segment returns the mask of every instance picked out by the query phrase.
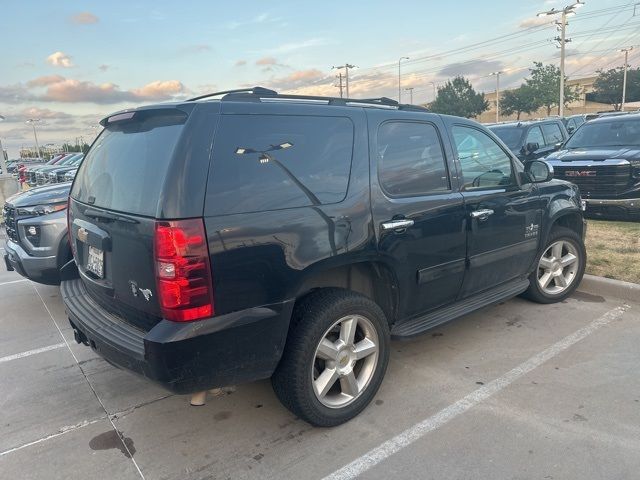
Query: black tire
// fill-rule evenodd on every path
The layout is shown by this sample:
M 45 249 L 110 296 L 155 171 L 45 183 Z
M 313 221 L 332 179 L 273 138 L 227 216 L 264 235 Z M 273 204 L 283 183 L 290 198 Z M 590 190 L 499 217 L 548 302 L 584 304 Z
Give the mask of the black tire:
M 373 399 L 383 379 L 388 364 L 390 339 L 389 328 L 386 318 L 379 306 L 369 299 L 357 293 L 336 289 L 323 289 L 309 295 L 299 302 L 294 309 L 291 326 L 282 358 L 272 378 L 272 385 L 277 396 L 284 406 L 296 415 L 314 426 L 329 427 L 341 424 L 357 416 Z M 327 331 L 336 322 L 348 315 L 359 315 L 368 319 L 375 329 L 378 341 L 377 363 L 368 384 L 351 403 L 339 408 L 331 408 L 320 402 L 313 389 L 312 369 L 315 361 L 316 349 Z
M 536 257 L 534 270 L 529 277 L 530 283 L 529 288 L 524 292 L 523 296 L 533 301 L 544 304 L 555 303 L 563 300 L 572 294 L 579 285 L 583 277 L 586 265 L 587 257 L 585 246 L 581 237 L 573 230 L 563 227 L 557 227 L 553 228 L 544 246 Z M 579 264 L 574 278 L 567 288 L 558 294 L 551 294 L 543 291 L 538 282 L 539 264 L 541 258 L 545 252 L 551 245 L 561 240 L 570 243 L 578 254 L 577 256 Z

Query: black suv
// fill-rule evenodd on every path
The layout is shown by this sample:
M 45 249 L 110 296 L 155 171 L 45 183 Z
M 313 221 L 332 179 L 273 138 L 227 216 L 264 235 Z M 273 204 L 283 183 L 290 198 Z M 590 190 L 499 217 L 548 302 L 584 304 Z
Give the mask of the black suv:
M 503 141 L 509 148 L 521 161 L 526 162 L 530 160 L 543 158 L 559 148 L 569 136 L 566 128 L 562 120 L 558 117 L 541 120 L 501 123 L 486 126 Z
M 640 112 L 628 114 L 603 116 L 588 122 L 579 127 L 561 150 L 550 155 L 546 159 L 554 168 L 557 176 L 573 182 L 579 186 L 582 198 L 586 204 L 587 215 L 640 220 Z
M 75 261 L 63 267 L 62 295 L 77 341 L 91 346 L 111 363 L 141 374 L 177 393 L 190 393 L 269 377 L 280 400 L 293 412 L 314 425 L 333 426 L 350 419 L 366 407 L 381 384 L 390 353 L 390 337 L 407 338 L 479 308 L 524 293 L 540 303 L 557 302 L 570 294 L 580 281 L 585 265 L 584 226 L 577 187 L 554 179 L 546 162 L 534 161 L 524 167 L 493 134 L 471 120 L 435 114 L 386 99 L 357 100 L 283 95 L 259 87 L 245 91 L 225 92 L 219 101 L 203 98 L 115 113 L 101 122 L 104 127 L 78 171 L 70 196 L 69 229 Z

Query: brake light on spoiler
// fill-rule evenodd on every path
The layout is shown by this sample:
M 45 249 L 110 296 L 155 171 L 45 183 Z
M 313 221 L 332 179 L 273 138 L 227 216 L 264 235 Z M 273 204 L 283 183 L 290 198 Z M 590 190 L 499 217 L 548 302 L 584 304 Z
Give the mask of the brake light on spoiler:
M 169 320 L 182 322 L 197 320 L 213 316 L 214 312 L 212 279 L 207 241 L 202 218 L 172 221 L 157 221 L 155 228 L 154 251 L 158 297 L 163 317 Z

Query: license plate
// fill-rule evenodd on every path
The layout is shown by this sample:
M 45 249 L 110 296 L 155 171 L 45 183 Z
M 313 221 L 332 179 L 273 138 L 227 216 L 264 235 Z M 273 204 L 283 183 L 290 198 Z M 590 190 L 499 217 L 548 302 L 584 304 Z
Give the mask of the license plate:
M 104 252 L 96 247 L 89 246 L 87 264 L 87 270 L 91 272 L 100 278 L 104 278 Z

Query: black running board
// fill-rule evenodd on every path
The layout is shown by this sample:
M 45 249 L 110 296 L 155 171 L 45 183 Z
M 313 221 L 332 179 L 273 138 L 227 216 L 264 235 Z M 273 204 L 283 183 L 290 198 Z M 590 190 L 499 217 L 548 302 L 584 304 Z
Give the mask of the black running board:
M 519 279 L 473 296 L 423 316 L 411 319 L 395 325 L 391 328 L 391 337 L 397 339 L 401 338 L 404 339 L 418 335 L 434 327 L 442 324 L 486 306 L 514 297 L 525 291 L 529 286 L 529 279 Z

